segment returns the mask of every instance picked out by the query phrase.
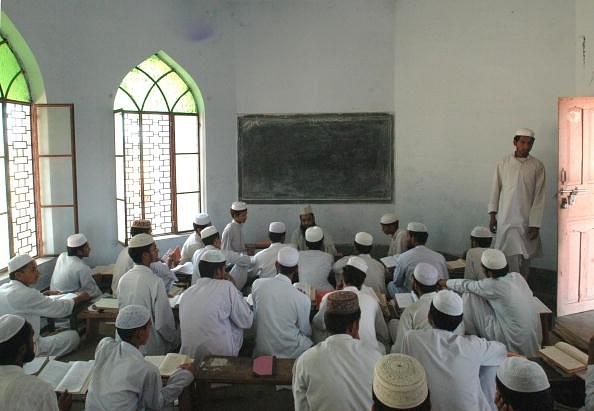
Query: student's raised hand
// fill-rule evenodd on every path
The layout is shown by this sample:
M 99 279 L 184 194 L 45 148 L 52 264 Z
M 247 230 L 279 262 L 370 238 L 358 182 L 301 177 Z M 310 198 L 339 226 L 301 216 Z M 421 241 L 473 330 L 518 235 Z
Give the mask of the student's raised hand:
M 60 411 L 67 411 L 71 409 L 72 405 L 72 395 L 66 390 L 59 395 L 58 400 L 58 407 Z

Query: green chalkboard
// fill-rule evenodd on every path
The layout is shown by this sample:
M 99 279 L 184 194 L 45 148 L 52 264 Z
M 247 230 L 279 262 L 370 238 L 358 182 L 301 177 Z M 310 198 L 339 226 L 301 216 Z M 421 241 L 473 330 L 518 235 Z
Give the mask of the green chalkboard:
M 246 202 L 259 203 L 315 202 L 388 202 L 392 200 L 393 186 L 393 115 L 389 113 L 336 113 L 322 114 L 242 115 L 238 117 L 238 156 L 239 198 Z

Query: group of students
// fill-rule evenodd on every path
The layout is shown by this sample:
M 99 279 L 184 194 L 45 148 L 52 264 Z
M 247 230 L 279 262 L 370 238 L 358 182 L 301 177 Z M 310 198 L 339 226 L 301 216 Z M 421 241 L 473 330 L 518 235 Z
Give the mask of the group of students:
M 161 355 L 176 349 L 198 360 L 206 355 L 238 355 L 243 343 L 243 331 L 255 324 L 256 340 L 253 356 L 266 355 L 296 359 L 292 386 L 296 410 L 337 409 L 420 409 L 447 410 L 534 409 L 521 404 L 550 404 L 550 389 L 541 367 L 523 358 L 505 358 L 508 351 L 533 357 L 541 339 L 538 314 L 531 305 L 532 294 L 521 274 L 509 273 L 505 254 L 476 239 L 486 238 L 488 229 L 477 228 L 471 233 L 472 247 L 467 254 L 469 278 L 449 280 L 443 257 L 425 246 L 429 234 L 425 224 L 410 222 L 405 230 L 399 230 L 396 216 L 388 213 L 379 219 L 383 231 L 392 237 L 389 255 L 393 255 L 393 272 L 370 256 L 374 237 L 362 231 L 355 235 L 353 255 L 340 258 L 327 232 L 316 224 L 310 205 L 302 208 L 299 227 L 292 235 L 292 244 L 284 244 L 287 228 L 281 221 L 269 224 L 270 246 L 248 257 L 241 228 L 247 217 L 247 205 L 236 201 L 230 208 L 232 219 L 221 235 L 205 213 L 196 216 L 193 232 L 181 248 L 182 263 L 191 265 L 192 284 L 179 298 L 179 329 L 175 323 L 166 292 L 173 281 L 171 265 L 160 262 L 158 249 L 150 231 L 150 223 L 143 219 L 133 223 L 127 248 L 117 258 L 113 284 L 121 305 L 116 322 L 117 338 L 106 337 L 97 346 L 93 376 L 86 403 L 88 410 L 129 409 L 163 409 L 171 406 L 174 398 L 193 380 L 194 364 L 185 364 L 162 388 L 158 370 L 143 360 L 143 355 Z M 55 354 L 54 347 L 61 348 L 60 356 L 78 344 L 76 331 L 61 332 L 63 340 L 51 340 L 51 346 L 39 336 L 40 316 L 63 317 L 72 312 L 73 301 L 91 298 L 97 292 L 81 279 L 89 274 L 80 260 L 89 255 L 90 247 L 83 234 L 69 236 L 67 256 L 60 256 L 56 269 L 78 273 L 80 288 L 67 286 L 54 271 L 53 286 L 77 293 L 74 300 L 51 300 L 27 286 L 35 283 L 40 273 L 30 256 L 17 256 L 9 262 L 10 282 L 0 287 L 0 320 L 13 325 L 0 328 L 1 353 L 9 353 L 0 366 L 20 367 L 30 356 L 29 347 L 36 354 Z M 378 302 L 377 293 L 393 297 L 395 292 L 413 292 L 420 298 L 403 312 L 399 322 L 386 325 Z M 298 281 L 328 292 L 322 299 L 318 311 L 310 323 L 311 299 L 292 284 Z M 6 392 L 25 391 L 0 379 L 0 409 Z M 471 257 L 474 248 L 485 248 L 479 255 L 479 266 Z M 251 282 L 251 294 L 246 301 L 242 293 Z M 41 393 L 47 388 L 41 384 L 32 391 Z M 53 311 L 47 308 L 56 303 L 62 307 Z M 21 401 L 33 401 L 34 395 L 27 395 Z M 25 406 L 17 409 L 43 409 Z

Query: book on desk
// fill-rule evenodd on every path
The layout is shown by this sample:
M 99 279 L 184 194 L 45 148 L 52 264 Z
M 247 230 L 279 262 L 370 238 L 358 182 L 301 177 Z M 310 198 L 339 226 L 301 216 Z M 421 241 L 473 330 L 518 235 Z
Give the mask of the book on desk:
M 559 369 L 566 374 L 574 374 L 583 371 L 587 368 L 588 360 L 588 355 L 577 348 L 565 342 L 558 342 L 552 346 L 547 346 L 539 350 L 539 353 L 545 361 L 555 368 Z

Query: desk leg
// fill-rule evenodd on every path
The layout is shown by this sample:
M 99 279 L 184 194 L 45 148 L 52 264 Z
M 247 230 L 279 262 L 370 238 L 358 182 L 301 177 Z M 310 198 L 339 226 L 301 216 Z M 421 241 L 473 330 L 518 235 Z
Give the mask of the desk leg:
M 88 340 L 94 340 L 97 336 L 99 332 L 99 321 L 90 318 L 86 318 L 86 335 Z
M 179 398 L 179 411 L 187 411 L 198 410 L 199 408 L 197 405 L 195 408 L 197 398 L 196 387 L 196 383 L 192 382 L 191 384 L 184 388 Z
M 208 382 L 201 381 L 197 381 L 198 398 L 199 406 L 195 409 L 203 410 L 207 408 L 206 405 L 209 399 L 210 385 L 210 383 Z

